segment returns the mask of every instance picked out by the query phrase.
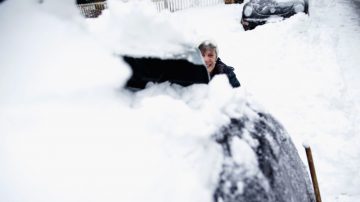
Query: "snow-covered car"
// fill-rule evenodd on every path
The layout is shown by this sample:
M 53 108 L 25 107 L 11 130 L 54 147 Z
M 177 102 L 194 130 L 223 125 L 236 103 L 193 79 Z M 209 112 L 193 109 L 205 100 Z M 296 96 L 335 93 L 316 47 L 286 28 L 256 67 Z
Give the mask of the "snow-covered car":
M 305 168 L 289 135 L 280 123 L 272 115 L 257 107 L 255 103 L 244 100 L 238 104 L 235 110 L 240 110 L 242 114 L 240 117 L 230 117 L 230 122 L 217 128 L 215 133 L 211 134 L 212 140 L 221 146 L 223 152 L 219 152 L 222 157 L 220 172 L 217 175 L 217 181 L 212 194 L 214 202 L 233 202 L 237 201 L 270 202 L 292 201 L 301 202 L 314 202 L 314 196 L 310 181 Z M 160 83 L 166 81 L 184 86 L 199 83 L 208 83 L 208 75 L 204 66 L 199 58 L 201 56 L 193 49 L 184 48 L 183 54 L 173 55 L 167 58 L 146 57 L 146 55 L 142 57 L 123 56 L 124 61 L 128 63 L 134 73 L 127 83 L 128 87 L 150 90 L 145 83 L 149 82 Z M 157 84 L 161 86 L 167 83 Z M 151 86 L 156 89 L 156 85 Z
M 281 20 L 285 18 L 288 18 L 298 13 L 302 12 L 308 15 L 309 11 L 309 0 L 251 0 L 245 4 L 243 8 L 241 23 L 245 30 L 250 30 L 255 28 L 256 26 L 264 24 L 270 21 L 274 21 Z
M 237 119 L 233 118 L 230 124 L 221 128 L 215 136 L 216 141 L 222 145 L 224 158 L 222 169 L 220 174 L 217 188 L 214 194 L 214 201 L 229 202 L 241 201 L 262 202 L 285 202 L 289 201 L 304 202 L 314 202 L 315 200 L 311 184 L 303 164 L 290 137 L 280 123 L 269 114 L 265 112 L 262 112 L 250 105 L 246 104 L 249 111 L 242 117 Z M 246 159 L 254 155 L 258 163 L 253 164 L 245 161 Z
M 289 135 L 279 121 L 278 121 L 270 114 L 262 109 L 258 109 L 255 103 L 244 101 L 236 107 L 243 112 L 240 117 L 230 117 L 230 122 L 218 128 L 215 133 L 209 134 L 215 142 L 221 145 L 222 150 L 221 155 L 223 159 L 215 188 L 213 191 L 213 202 L 219 202 L 250 201 L 255 202 L 276 202 L 285 201 L 308 202 L 314 202 L 314 195 L 308 175 L 306 170 Z M 157 57 L 144 55 L 143 57 L 123 56 L 124 61 L 129 64 L 133 72 L 132 76 L 127 83 L 127 87 L 143 89 L 147 87 L 146 82 L 160 83 L 166 81 L 184 86 L 188 86 L 193 84 L 208 83 L 209 79 L 206 69 L 201 59 L 201 56 L 197 48 L 186 48 L 189 46 L 184 46 L 182 51 L 177 54 L 172 54 L 166 58 Z M 158 85 L 166 85 L 166 83 Z

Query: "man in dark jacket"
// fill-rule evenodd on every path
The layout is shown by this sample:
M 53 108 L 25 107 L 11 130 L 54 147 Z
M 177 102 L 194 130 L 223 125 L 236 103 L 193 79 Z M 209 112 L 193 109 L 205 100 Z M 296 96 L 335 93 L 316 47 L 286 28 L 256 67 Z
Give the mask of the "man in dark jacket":
M 201 52 L 203 58 L 208 71 L 211 79 L 216 75 L 221 74 L 226 74 L 229 80 L 229 82 L 233 88 L 240 87 L 240 83 L 236 77 L 235 73 L 234 72 L 234 68 L 226 65 L 221 60 L 218 56 L 218 51 L 217 46 L 213 43 L 209 41 L 204 41 L 198 47 Z

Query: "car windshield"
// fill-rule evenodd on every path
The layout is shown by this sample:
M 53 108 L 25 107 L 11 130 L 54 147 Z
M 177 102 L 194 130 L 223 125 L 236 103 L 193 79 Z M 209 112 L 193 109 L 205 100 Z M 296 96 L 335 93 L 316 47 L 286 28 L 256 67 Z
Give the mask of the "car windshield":
M 293 3 L 297 1 L 302 1 L 300 0 L 273 0 L 271 1 L 278 3 L 276 4 L 285 5 L 292 5 Z

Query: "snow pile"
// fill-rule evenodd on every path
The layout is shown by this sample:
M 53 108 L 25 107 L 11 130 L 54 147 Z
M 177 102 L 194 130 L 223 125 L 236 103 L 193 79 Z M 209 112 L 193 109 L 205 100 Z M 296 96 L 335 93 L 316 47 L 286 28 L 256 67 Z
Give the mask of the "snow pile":
M 154 4 L 150 1 L 133 1 L 127 2 L 111 0 L 108 3 L 109 9 L 103 11 L 103 13 L 98 19 L 87 19 L 90 31 L 96 34 L 97 38 L 104 44 L 118 54 L 126 54 L 136 56 L 141 56 L 145 55 L 161 57 L 164 58 L 169 57 L 174 54 L 178 54 L 184 51 L 184 45 L 188 48 L 192 48 L 192 37 L 179 28 L 178 22 L 173 20 L 168 20 L 169 12 L 167 11 L 160 13 L 159 14 Z
M 43 99 L 38 96 L 61 96 L 70 93 L 74 93 L 86 89 L 95 89 L 101 86 L 121 87 L 130 75 L 129 69 L 117 58 L 111 55 L 112 53 L 94 42 L 94 40 L 78 25 L 71 20 L 62 18 L 55 15 L 49 14 L 43 11 L 46 7 L 37 3 L 11 1 L 3 3 L 0 8 L 1 10 L 1 16 L 2 36 L 0 40 L 1 45 L 0 54 L 3 56 L 0 62 L 0 91 L 2 95 L 1 103 L 23 103 L 29 101 L 30 98 L 35 99 Z M 81 19 L 80 13 L 77 17 Z
M 121 89 L 129 76 L 129 69 L 105 43 L 99 43 L 96 38 L 88 32 L 83 19 L 75 12 L 71 18 L 64 17 L 60 14 L 50 14 L 54 6 L 39 4 L 35 2 L 23 4 L 17 1 L 9 1 L 0 6 L 2 34 L 0 54 L 4 56 L 0 63 L 1 69 L 0 92 L 1 96 L 0 115 L 0 201 L 132 201 L 210 201 L 215 188 L 222 161 L 221 157 L 222 153 L 220 146 L 213 141 L 210 135 L 221 126 L 229 122 L 229 116 L 238 116 L 242 114 L 243 94 L 231 88 L 225 76 L 219 77 L 210 85 L 197 85 L 185 88 L 167 83 L 150 86 L 145 90 L 138 93 L 132 93 Z M 124 41 L 124 49 L 131 47 L 132 40 L 126 39 L 127 35 L 118 38 Z M 64 8 L 70 2 L 63 2 Z M 139 16 L 143 20 L 147 18 Z

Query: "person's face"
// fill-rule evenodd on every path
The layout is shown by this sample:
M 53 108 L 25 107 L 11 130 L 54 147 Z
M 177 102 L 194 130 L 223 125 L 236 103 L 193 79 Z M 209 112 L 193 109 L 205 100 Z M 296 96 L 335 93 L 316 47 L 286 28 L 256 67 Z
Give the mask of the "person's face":
M 217 56 L 215 50 L 216 49 L 206 49 L 206 50 L 202 52 L 202 56 L 203 58 L 208 71 L 210 73 L 214 70 L 217 58 Z

